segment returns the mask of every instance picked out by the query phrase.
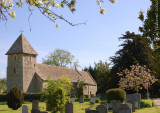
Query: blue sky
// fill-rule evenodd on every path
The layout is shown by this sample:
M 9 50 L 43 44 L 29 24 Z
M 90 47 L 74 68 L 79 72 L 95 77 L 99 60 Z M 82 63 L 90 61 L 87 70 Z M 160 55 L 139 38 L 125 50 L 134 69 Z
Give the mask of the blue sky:
M 19 8 L 15 7 L 16 15 L 16 19 L 12 19 L 8 16 L 8 21 L 5 26 L 5 22 L 0 21 L 0 78 L 6 77 L 7 57 L 5 54 L 20 34 L 20 31 L 23 30 L 23 34 L 27 39 L 33 47 L 39 54 L 37 58 L 37 62 L 41 63 L 43 58 L 50 52 L 55 50 L 56 48 L 69 50 L 78 60 L 81 67 L 80 69 L 86 66 L 92 65 L 100 60 L 110 62 L 108 57 L 114 56 L 116 51 L 117 51 L 121 48 L 117 47 L 122 43 L 117 39 L 120 37 L 127 31 L 139 33 L 138 27 L 142 25 L 141 21 L 138 18 L 139 12 L 142 8 L 146 12 L 150 5 L 150 0 L 118 0 L 116 4 L 113 4 L 106 0 L 102 7 L 106 8 L 106 12 L 104 16 L 99 13 L 99 8 L 96 4 L 96 0 L 77 0 L 77 4 L 76 8 L 77 10 L 74 15 L 66 9 L 62 10 L 63 9 L 55 9 L 55 11 L 63 15 L 65 18 L 74 23 L 77 23 L 87 21 L 87 25 L 82 25 L 73 27 L 62 21 L 57 21 L 58 24 L 60 24 L 60 28 L 56 29 L 55 24 L 48 20 L 47 18 L 40 14 L 39 10 L 33 8 L 34 10 L 32 15 L 30 18 L 31 27 L 32 31 L 30 33 L 30 28 L 28 20 L 29 14 L 28 7 L 24 4 L 23 8 Z

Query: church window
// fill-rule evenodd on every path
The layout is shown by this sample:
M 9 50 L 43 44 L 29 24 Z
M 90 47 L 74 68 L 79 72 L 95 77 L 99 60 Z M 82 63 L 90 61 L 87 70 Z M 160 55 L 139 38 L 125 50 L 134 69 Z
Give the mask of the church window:
M 14 56 L 14 61 L 18 60 L 17 59 L 17 56 L 15 54 Z
M 14 74 L 16 74 L 16 68 L 14 68 Z

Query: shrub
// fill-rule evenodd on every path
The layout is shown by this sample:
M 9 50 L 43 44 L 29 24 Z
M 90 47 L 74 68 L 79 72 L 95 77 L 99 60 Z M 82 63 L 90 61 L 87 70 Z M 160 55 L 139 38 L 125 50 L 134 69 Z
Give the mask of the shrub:
M 9 92 L 8 94 L 7 92 L 7 103 L 8 107 L 14 110 L 16 110 L 20 107 L 22 106 L 23 101 L 23 97 L 22 93 L 20 89 L 16 87 L 12 87 Z
M 113 89 L 111 89 L 107 91 L 106 92 L 107 101 L 110 102 L 112 100 L 120 100 L 122 102 L 125 100 L 126 96 L 126 94 L 124 90 L 117 88 Z
M 100 103 L 100 99 L 98 98 L 96 98 L 96 103 Z
M 62 76 L 59 80 L 55 81 L 50 80 L 46 81 L 48 82 L 48 87 L 43 90 L 43 96 L 45 97 L 46 101 L 47 109 L 52 111 L 54 113 L 58 113 L 58 112 L 62 113 L 64 110 L 65 105 L 66 103 L 69 99 L 70 98 L 66 95 L 70 95 L 72 87 L 73 86 L 68 77 L 69 76 Z

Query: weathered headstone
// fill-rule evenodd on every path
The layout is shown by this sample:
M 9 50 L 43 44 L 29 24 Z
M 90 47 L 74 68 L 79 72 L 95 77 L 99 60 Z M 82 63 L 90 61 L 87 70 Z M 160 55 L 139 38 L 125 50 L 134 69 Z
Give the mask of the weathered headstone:
M 96 110 L 100 113 L 108 113 L 108 107 L 107 109 L 106 105 L 100 105 L 96 107 Z
M 85 108 L 85 113 L 88 113 L 86 112 L 91 110 L 91 108 L 89 107 L 87 108 Z
M 84 97 L 82 95 L 80 98 L 80 103 L 84 103 Z
M 134 100 L 129 99 L 125 101 L 127 102 L 125 103 L 129 103 L 132 104 L 132 112 L 135 112 L 135 104 Z
M 39 109 L 38 106 L 38 101 L 37 100 L 33 100 L 32 103 L 32 110 L 38 110 Z
M 118 113 L 119 105 L 120 107 L 121 103 L 119 100 L 111 100 L 112 105 L 113 113 Z
M 140 102 L 141 100 L 141 94 L 137 93 L 133 93 L 135 94 L 127 94 L 126 96 L 126 100 L 131 99 L 135 101 L 136 102 Z
M 131 110 L 132 109 L 126 108 L 120 108 L 118 111 L 118 113 L 132 113 Z
M 90 110 L 85 113 L 100 113 L 98 111 L 94 110 Z
M 96 98 L 92 97 L 90 101 L 90 103 L 94 105 L 95 103 Z
M 139 109 L 139 102 L 135 102 L 135 109 Z
M 28 106 L 27 105 L 23 105 L 22 108 L 22 113 L 28 113 Z
M 73 104 L 75 100 L 74 98 L 70 98 L 70 100 L 72 103 Z
M 108 109 L 108 105 L 107 102 L 101 102 L 100 105 L 105 105 Z
M 73 113 L 73 104 L 72 103 L 68 103 L 68 101 L 65 105 L 65 113 Z
M 37 100 L 33 100 L 32 103 L 32 108 L 31 113 L 40 113 L 40 111 L 38 107 L 38 101 Z
M 132 113 L 132 104 L 128 103 L 126 104 L 122 104 L 119 106 L 118 113 Z

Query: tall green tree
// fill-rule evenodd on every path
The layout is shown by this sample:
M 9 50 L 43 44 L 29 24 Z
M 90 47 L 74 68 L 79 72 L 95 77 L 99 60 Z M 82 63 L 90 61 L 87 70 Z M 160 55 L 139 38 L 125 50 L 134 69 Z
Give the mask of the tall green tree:
M 110 87 L 118 87 L 118 83 L 120 78 L 118 76 L 117 78 L 117 73 L 122 72 L 125 68 L 130 69 L 131 64 L 132 65 L 136 65 L 138 62 L 141 65 L 146 65 L 148 69 L 150 69 L 152 70 L 154 64 L 153 59 L 153 51 L 150 46 L 145 39 L 141 35 L 133 33 L 130 33 L 128 30 L 127 33 L 118 39 L 123 40 L 123 43 L 120 45 L 122 48 L 116 52 L 115 56 L 111 57 L 110 59 L 112 63 L 113 66 L 111 70 L 112 83 Z
M 143 11 L 140 12 L 139 19 L 143 22 L 143 26 L 138 28 L 140 29 L 139 30 L 143 33 L 143 37 L 147 38 L 149 42 L 153 45 L 154 49 L 160 49 L 160 25 L 159 27 L 160 23 L 160 9 L 159 11 L 160 5 L 160 0 L 149 0 L 151 1 L 151 5 L 147 12 L 147 16 L 145 20 L 144 18 Z
M 74 61 L 74 57 L 75 59 L 74 55 L 70 54 L 72 53 L 67 50 L 59 49 L 55 49 L 54 51 L 49 53 L 49 55 L 42 59 L 43 64 L 54 65 L 54 66 L 67 67 L 73 67 L 71 68 L 79 67 L 78 62 L 79 64 L 78 60 L 76 61 Z
M 6 88 L 7 80 L 6 78 L 2 78 L 1 80 L 0 78 L 0 94 L 2 92 L 6 92 L 6 89 L 7 87 Z
M 109 89 L 108 84 L 109 84 L 108 81 L 110 80 L 109 75 L 110 71 L 109 64 L 106 62 L 102 62 L 101 59 L 98 63 L 94 63 L 94 67 L 89 66 L 89 68 L 87 68 L 83 69 L 89 71 L 92 76 L 97 83 L 98 88 L 97 93 L 99 93 L 104 94 L 107 89 Z

